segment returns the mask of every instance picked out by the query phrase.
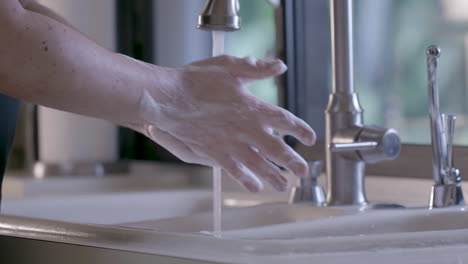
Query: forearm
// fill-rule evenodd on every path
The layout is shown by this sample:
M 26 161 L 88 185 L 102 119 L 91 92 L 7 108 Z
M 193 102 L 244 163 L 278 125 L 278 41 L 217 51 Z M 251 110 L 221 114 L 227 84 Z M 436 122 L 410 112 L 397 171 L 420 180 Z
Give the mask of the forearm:
M 138 101 L 143 89 L 147 87 L 168 84 L 166 71 L 170 70 L 138 62 L 121 55 L 109 52 L 70 27 L 46 16 L 23 9 L 19 5 L 15 15 L 8 18 L 4 18 L 0 25 L 0 33 L 3 37 L 0 46 L 0 67 L 1 81 L 0 92 L 10 96 L 30 102 L 77 113 L 106 119 L 117 122 L 125 122 L 134 117 L 126 114 L 137 112 Z M 166 76 L 164 84 L 159 78 L 161 73 Z

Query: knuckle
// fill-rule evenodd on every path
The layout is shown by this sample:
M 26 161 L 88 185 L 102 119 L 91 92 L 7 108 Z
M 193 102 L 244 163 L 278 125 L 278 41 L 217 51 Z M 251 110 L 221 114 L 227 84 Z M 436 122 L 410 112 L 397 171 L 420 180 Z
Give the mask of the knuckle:
M 238 174 L 242 171 L 242 166 L 239 162 L 235 161 L 231 158 L 226 158 L 225 163 L 225 168 L 232 173 L 237 175 Z
M 233 61 L 234 59 L 235 58 L 229 55 L 224 54 L 219 56 L 218 55 L 218 60 L 222 63 L 228 63 Z
M 233 57 L 232 56 L 225 54 L 223 54 L 219 56 L 220 59 L 229 60 Z
M 286 110 L 282 109 L 281 108 L 279 112 L 280 118 L 284 121 L 285 121 L 294 125 L 298 122 L 296 122 L 297 117 L 290 112 Z
M 244 60 L 248 65 L 255 66 L 257 65 L 257 60 L 258 62 L 257 58 L 256 58 L 252 56 L 248 56 L 244 58 Z

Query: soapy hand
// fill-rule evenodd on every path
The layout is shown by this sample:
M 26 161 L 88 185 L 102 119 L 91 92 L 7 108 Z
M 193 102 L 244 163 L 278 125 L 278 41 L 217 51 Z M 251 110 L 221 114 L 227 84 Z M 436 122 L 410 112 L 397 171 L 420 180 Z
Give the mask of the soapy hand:
M 273 77 L 285 72 L 287 68 L 281 60 L 258 60 L 254 58 L 238 58 L 224 55 L 193 63 L 178 69 L 168 69 L 168 76 L 172 76 L 163 90 L 145 89 L 140 101 L 140 110 L 145 124 L 138 130 L 170 151 L 185 162 L 221 167 L 250 191 L 255 192 L 262 190 L 263 185 L 259 178 L 269 182 L 276 190 L 283 191 L 288 188 L 288 182 L 282 175 L 280 170 L 275 164 L 285 168 L 301 178 L 308 174 L 308 164 L 282 140 L 284 135 L 292 135 L 306 145 L 313 145 L 315 141 L 315 133 L 306 123 L 284 109 L 264 102 L 253 96 L 244 85 L 248 82 Z M 278 135 L 272 134 L 273 129 Z

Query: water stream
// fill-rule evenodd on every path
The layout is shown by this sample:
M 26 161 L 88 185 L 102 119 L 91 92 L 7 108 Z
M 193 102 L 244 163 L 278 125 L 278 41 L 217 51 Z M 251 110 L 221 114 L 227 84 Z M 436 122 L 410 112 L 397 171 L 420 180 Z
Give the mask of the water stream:
M 213 236 L 220 238 L 221 236 L 221 215 L 222 199 L 221 176 L 221 168 L 217 167 L 213 167 Z M 224 53 L 224 31 L 212 31 L 213 49 L 212 53 L 213 57 L 221 55 Z

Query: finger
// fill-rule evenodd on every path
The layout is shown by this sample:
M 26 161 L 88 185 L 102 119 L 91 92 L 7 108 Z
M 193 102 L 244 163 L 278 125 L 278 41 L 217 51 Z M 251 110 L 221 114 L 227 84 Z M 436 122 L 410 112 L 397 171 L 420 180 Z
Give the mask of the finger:
M 257 176 L 260 177 L 269 183 L 278 191 L 285 191 L 289 189 L 289 184 L 287 180 L 281 173 L 280 169 L 269 161 L 264 158 L 258 151 L 249 146 L 240 150 L 240 155 L 236 158 L 252 172 Z
M 279 107 L 271 105 L 267 105 L 268 109 L 263 112 L 267 117 L 265 118 L 260 118 L 265 125 L 279 132 L 282 136 L 289 135 L 294 137 L 300 141 L 304 144 L 310 146 L 314 145 L 316 140 L 316 135 L 314 130 L 305 122 L 288 111 Z
M 187 163 L 198 164 L 208 166 L 213 166 L 214 164 L 208 159 L 202 157 L 198 155 L 187 145 L 181 141 L 170 134 L 160 129 L 155 127 L 156 126 L 149 125 L 146 129 L 148 137 L 162 146 L 168 150 L 174 155 L 183 161 Z
M 256 147 L 264 157 L 278 165 L 285 168 L 295 175 L 299 177 L 305 177 L 308 175 L 309 169 L 306 161 L 289 146 L 279 137 L 267 134 L 262 137 L 255 139 L 251 139 L 252 145 Z
M 280 60 L 276 59 L 268 60 L 262 60 L 252 57 L 240 58 L 227 55 L 222 55 L 216 57 L 205 60 L 192 63 L 191 65 L 198 66 L 211 66 L 216 65 L 224 67 L 228 69 L 231 74 L 235 77 L 245 80 L 258 80 L 273 77 L 279 75 L 283 73 L 287 70 L 287 66 Z
M 230 72 L 236 77 L 246 80 L 259 80 L 274 77 L 283 73 L 287 70 L 287 66 L 280 60 L 275 59 L 271 60 L 265 60 L 257 59 L 253 57 L 248 57 L 244 58 L 234 58 L 234 63 L 228 65 Z
M 261 181 L 248 169 L 242 164 L 229 157 L 218 156 L 215 161 L 230 175 L 239 183 L 251 192 L 258 192 L 263 190 L 263 185 Z

